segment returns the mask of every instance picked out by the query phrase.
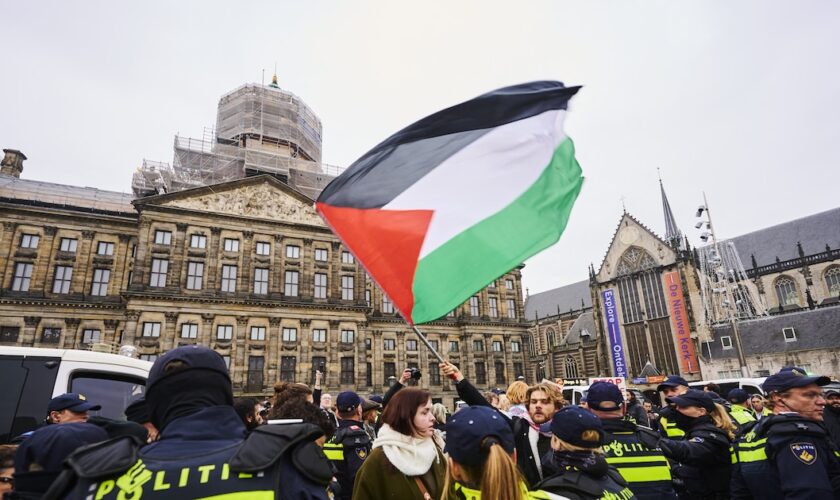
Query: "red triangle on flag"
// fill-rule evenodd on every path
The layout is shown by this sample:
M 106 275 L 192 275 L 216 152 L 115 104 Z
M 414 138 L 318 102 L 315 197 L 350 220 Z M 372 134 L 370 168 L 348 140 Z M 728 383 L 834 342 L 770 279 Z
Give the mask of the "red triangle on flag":
M 413 288 L 414 274 L 417 267 L 419 254 L 433 214 L 433 210 L 402 210 L 360 209 L 349 207 L 337 207 L 317 202 L 316 208 L 340 238 L 362 264 L 371 276 L 383 289 L 408 322 L 412 324 L 411 313 L 414 305 Z

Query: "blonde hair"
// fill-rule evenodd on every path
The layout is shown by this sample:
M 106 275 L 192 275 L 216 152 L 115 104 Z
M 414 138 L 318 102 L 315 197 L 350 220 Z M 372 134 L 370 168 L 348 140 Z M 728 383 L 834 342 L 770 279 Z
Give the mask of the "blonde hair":
M 516 381 L 509 385 L 506 393 L 508 398 L 513 405 L 525 403 L 526 399 L 526 394 L 528 389 L 528 385 L 522 381 Z
M 499 409 L 500 409 L 505 412 L 509 410 L 511 406 L 511 402 L 506 394 L 500 394 L 499 397 Z
M 736 426 L 732 422 L 726 410 L 722 405 L 715 403 L 715 409 L 709 413 L 715 426 L 725 431 L 727 434 L 730 440 L 734 439 L 734 431 L 736 430 Z
M 443 424 L 446 422 L 446 408 L 443 404 L 439 403 L 434 403 L 432 407 L 431 411 L 438 423 Z
M 523 487 L 523 479 L 515 461 L 502 447 L 498 442 L 493 441 L 486 447 L 482 442 L 482 448 L 487 450 L 487 457 L 482 465 L 476 466 L 459 465 L 467 482 L 476 483 L 476 477 L 480 486 L 481 498 L 492 498 L 500 500 L 526 500 L 526 492 Z M 451 469 L 449 465 L 441 495 L 441 500 L 446 500 L 452 487 L 453 478 Z
M 563 440 L 555 435 L 552 435 L 552 447 L 558 451 L 589 452 L 597 454 L 603 454 L 604 452 L 602 447 L 588 448 L 574 445 Z M 597 442 L 601 439 L 599 433 L 595 430 L 589 429 L 591 430 L 585 430 L 582 434 L 582 440 Z

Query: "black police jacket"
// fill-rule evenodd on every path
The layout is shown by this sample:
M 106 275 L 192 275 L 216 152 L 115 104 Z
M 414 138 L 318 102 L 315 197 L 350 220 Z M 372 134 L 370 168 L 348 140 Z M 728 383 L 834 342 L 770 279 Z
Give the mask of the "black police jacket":
M 159 442 L 140 448 L 136 440 L 130 437 L 117 438 L 79 450 L 69 457 L 65 464 L 66 468 L 43 498 L 88 498 L 106 499 L 121 498 L 172 499 L 210 497 L 253 492 L 262 498 L 285 499 L 328 499 L 326 488 L 334 471 L 315 440 L 324 433 L 313 424 L 267 425 L 258 427 L 243 441 L 244 427 L 232 407 L 218 405 L 172 421 L 163 431 Z
M 551 469 L 557 471 L 537 484 L 533 489 L 544 491 L 565 497 L 571 500 L 593 500 L 600 499 L 623 500 L 631 500 L 636 498 L 623 477 L 613 468 L 608 465 L 602 456 L 593 453 L 592 460 L 579 467 L 560 467 L 555 464 Z M 554 459 L 546 459 L 543 463 L 551 463 Z
M 641 443 L 636 435 L 637 425 L 625 419 L 617 418 L 601 418 L 605 434 L 603 449 L 607 463 L 615 468 L 629 484 L 630 488 L 639 500 L 653 500 L 672 499 L 676 498 L 676 493 L 673 488 L 671 471 L 669 463 L 661 450 L 657 448 L 650 448 Z
M 840 462 L 823 426 L 819 423 L 796 414 L 782 414 L 764 417 L 748 432 L 733 443 L 732 459 L 733 465 L 731 488 L 732 499 L 800 499 L 829 500 L 840 499 Z
M 334 436 L 324 445 L 324 453 L 336 468 L 336 477 L 340 489 L 335 493 L 335 498 L 341 500 L 350 500 L 352 496 L 353 486 L 357 473 L 370 453 L 372 446 L 371 440 L 362 423 L 357 421 L 340 419 L 338 429 Z
M 683 497 L 703 499 L 728 498 L 731 467 L 730 440 L 726 433 L 709 422 L 702 422 L 687 431 L 684 440 L 660 439 L 659 445 L 664 455 L 673 461 L 672 472 L 675 490 Z

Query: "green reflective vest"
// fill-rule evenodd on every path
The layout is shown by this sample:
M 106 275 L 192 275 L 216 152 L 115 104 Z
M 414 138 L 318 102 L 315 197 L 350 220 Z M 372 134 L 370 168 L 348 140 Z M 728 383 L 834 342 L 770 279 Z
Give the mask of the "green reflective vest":
M 732 406 L 730 410 L 730 414 L 739 426 L 752 422 L 756 421 L 755 417 L 752 414 L 748 409 L 738 404 Z
M 660 424 L 661 428 L 665 430 L 666 436 L 671 439 L 681 439 L 685 437 L 685 432 L 681 429 L 678 428 L 675 422 L 669 420 L 665 417 L 660 417 Z

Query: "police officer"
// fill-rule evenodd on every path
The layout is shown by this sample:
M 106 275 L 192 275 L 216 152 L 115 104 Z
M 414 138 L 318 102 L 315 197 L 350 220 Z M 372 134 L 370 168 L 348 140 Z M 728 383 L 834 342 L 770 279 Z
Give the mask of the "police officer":
M 225 363 L 219 354 L 205 346 L 191 345 L 176 348 L 159 357 L 150 370 L 145 397 L 152 423 L 160 430 L 159 440 L 138 450 L 138 443 L 131 437 L 116 438 L 76 452 L 65 463 L 66 469 L 44 498 L 93 498 L 104 500 L 117 498 L 170 499 L 215 497 L 294 499 L 328 499 L 326 488 L 333 474 L 329 463 L 315 440 L 324 433 L 311 423 L 259 426 L 245 439 L 245 427 L 234 410 L 231 382 Z
M 371 451 L 372 443 L 361 419 L 363 402 L 362 398 L 354 392 L 346 391 L 339 394 L 336 399 L 339 426 L 335 434 L 324 446 L 324 453 L 337 469 L 336 477 L 340 487 L 336 494 L 336 498 L 340 500 L 348 500 L 352 498 L 353 485 L 358 471 Z
M 665 406 L 659 411 L 660 417 L 659 422 L 660 432 L 663 436 L 672 439 L 681 439 L 686 435 L 683 431 L 677 427 L 675 420 L 675 409 L 671 406 Z M 679 396 L 685 393 L 690 389 L 688 383 L 683 377 L 671 375 L 664 381 L 657 386 L 657 391 L 661 392 L 666 399 L 672 397 Z
M 56 424 L 80 422 L 86 422 L 89 416 L 87 412 L 100 410 L 102 406 L 88 402 L 84 395 L 77 393 L 66 393 L 53 398 L 48 405 L 48 412 L 47 421 L 52 424 Z
M 724 407 L 715 403 L 710 393 L 696 390 L 690 390 L 681 395 L 668 398 L 667 402 L 675 406 L 675 422 L 685 433 L 684 439 L 675 440 L 661 437 L 651 430 L 639 428 L 637 435 L 642 443 L 650 447 L 658 446 L 666 457 L 673 462 L 672 471 L 675 489 L 680 499 L 703 500 L 728 499 L 730 478 L 731 461 L 729 449 L 735 428 Z
M 803 369 L 796 367 L 785 367 L 778 373 L 768 377 L 762 385 L 772 404 L 774 414 L 761 419 L 752 430 L 736 441 L 733 447 L 733 472 L 731 491 L 732 499 L 806 499 L 824 500 L 840 498 L 840 463 L 822 425 L 825 402 L 820 387 L 830 382 L 829 377 L 809 376 Z
M 568 406 L 557 411 L 552 418 L 550 427 L 553 435 L 551 441 L 552 455 L 543 460 L 555 473 L 537 484 L 534 489 L 562 496 L 572 500 L 617 499 L 631 500 L 636 498 L 625 480 L 614 468 L 610 466 L 598 451 L 604 443 L 604 431 L 600 420 L 587 410 L 576 406 Z
M 601 421 L 605 434 L 603 449 L 607 463 L 615 467 L 625 480 L 629 483 L 629 487 L 639 499 L 661 500 L 677 498 L 671 483 L 672 479 L 668 461 L 661 450 L 648 448 L 641 443 L 634 433 L 638 426 L 626 417 L 626 405 L 618 386 L 605 382 L 596 382 L 590 386 L 587 396 L 588 408 Z
M 738 388 L 733 388 L 727 395 L 727 399 L 731 405 L 729 409 L 730 415 L 735 422 L 738 428 L 737 433 L 740 433 L 752 426 L 756 421 L 755 417 L 748 407 L 749 394 L 745 390 Z

